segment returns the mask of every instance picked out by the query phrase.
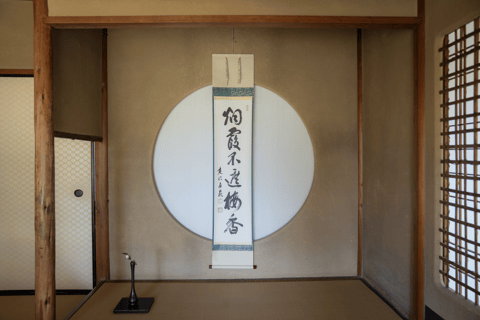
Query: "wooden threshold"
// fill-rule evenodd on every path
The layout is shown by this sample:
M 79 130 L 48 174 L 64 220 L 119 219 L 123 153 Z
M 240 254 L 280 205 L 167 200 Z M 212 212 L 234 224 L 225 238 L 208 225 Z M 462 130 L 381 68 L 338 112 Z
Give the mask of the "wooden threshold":
M 46 24 L 56 28 L 65 28 L 69 29 L 82 28 L 122 28 L 126 27 L 130 28 L 147 27 L 274 27 L 297 28 L 393 28 L 413 29 L 423 21 L 417 17 L 372 17 L 350 16 L 302 16 L 280 15 L 168 15 L 164 16 L 77 16 L 65 17 L 67 16 L 50 17 L 46 18 Z
M 261 282 L 292 282 L 315 281 L 331 281 L 354 280 L 362 280 L 358 277 L 354 276 L 347 276 L 343 277 L 314 277 L 292 278 L 265 278 L 243 279 L 202 279 L 180 280 L 176 279 L 168 280 L 135 280 L 135 283 L 238 283 Z M 130 283 L 132 280 L 110 280 L 105 283 Z
M 69 319 L 85 304 L 100 288 L 104 283 L 105 282 L 101 282 L 93 288 L 90 292 L 80 303 L 73 311 L 64 319 Z
M 360 279 L 362 282 L 364 284 L 373 292 L 384 302 L 400 317 L 405 320 L 409 320 L 408 319 L 405 314 L 401 311 L 401 307 L 383 291 L 380 287 L 376 285 L 376 283 L 364 277 Z
M 20 296 L 35 295 L 35 290 L 0 290 L 0 296 Z M 91 290 L 75 289 L 56 289 L 55 296 L 62 295 L 87 295 L 89 294 Z

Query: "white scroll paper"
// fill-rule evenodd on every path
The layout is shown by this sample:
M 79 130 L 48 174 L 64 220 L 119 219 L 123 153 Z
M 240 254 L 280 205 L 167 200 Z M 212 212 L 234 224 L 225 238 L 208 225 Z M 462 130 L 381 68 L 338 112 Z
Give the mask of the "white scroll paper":
M 212 55 L 213 81 L 213 116 L 214 144 L 214 164 L 213 213 L 212 268 L 253 268 L 253 213 L 252 170 L 252 139 L 254 95 L 253 84 L 253 55 Z

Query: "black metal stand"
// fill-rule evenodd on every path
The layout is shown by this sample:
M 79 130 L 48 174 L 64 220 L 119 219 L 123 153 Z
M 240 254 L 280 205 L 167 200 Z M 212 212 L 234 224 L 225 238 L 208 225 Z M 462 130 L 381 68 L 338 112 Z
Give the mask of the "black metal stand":
M 137 264 L 133 261 L 130 262 L 131 270 L 131 292 L 129 298 L 122 298 L 115 308 L 113 312 L 116 313 L 148 313 L 154 301 L 154 297 L 144 298 L 138 298 L 136 294 L 134 281 L 135 264 Z

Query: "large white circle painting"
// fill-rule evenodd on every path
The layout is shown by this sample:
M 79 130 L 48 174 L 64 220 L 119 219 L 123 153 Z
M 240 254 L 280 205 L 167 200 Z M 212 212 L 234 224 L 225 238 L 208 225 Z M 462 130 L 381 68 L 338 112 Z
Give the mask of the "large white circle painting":
M 314 163 L 313 147 L 305 125 L 292 107 L 283 99 L 273 92 L 259 86 L 255 86 L 253 121 L 253 188 L 254 240 L 261 239 L 277 231 L 289 222 L 301 208 L 309 193 L 313 181 Z M 162 126 L 156 141 L 153 159 L 154 178 L 163 201 L 170 212 L 184 227 L 201 236 L 211 240 L 212 234 L 213 184 L 213 153 L 212 86 L 207 86 L 191 94 L 179 103 L 170 113 Z

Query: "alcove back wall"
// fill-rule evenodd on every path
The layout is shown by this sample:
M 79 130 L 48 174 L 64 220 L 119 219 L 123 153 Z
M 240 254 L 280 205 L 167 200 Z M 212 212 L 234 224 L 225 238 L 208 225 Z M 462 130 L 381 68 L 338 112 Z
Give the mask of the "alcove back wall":
M 208 270 L 211 260 L 211 241 L 197 236 L 176 222 L 162 203 L 153 181 L 152 156 L 155 141 L 162 123 L 176 104 L 192 92 L 211 83 L 211 53 L 232 53 L 232 28 L 197 28 L 175 29 L 152 28 L 148 29 L 111 29 L 108 36 L 109 110 L 110 257 L 112 280 L 129 278 L 128 264 L 120 253 L 129 251 L 139 263 L 137 279 L 203 279 L 356 276 L 357 252 L 357 157 L 356 30 L 292 29 L 235 29 L 235 53 L 255 53 L 255 83 L 273 91 L 289 102 L 303 120 L 311 137 L 315 156 L 315 172 L 311 192 L 300 212 L 283 228 L 274 234 L 255 243 L 254 260 L 259 269 L 242 271 Z M 191 165 L 195 167 L 195 154 L 191 154 Z M 178 194 L 187 202 L 189 194 Z

